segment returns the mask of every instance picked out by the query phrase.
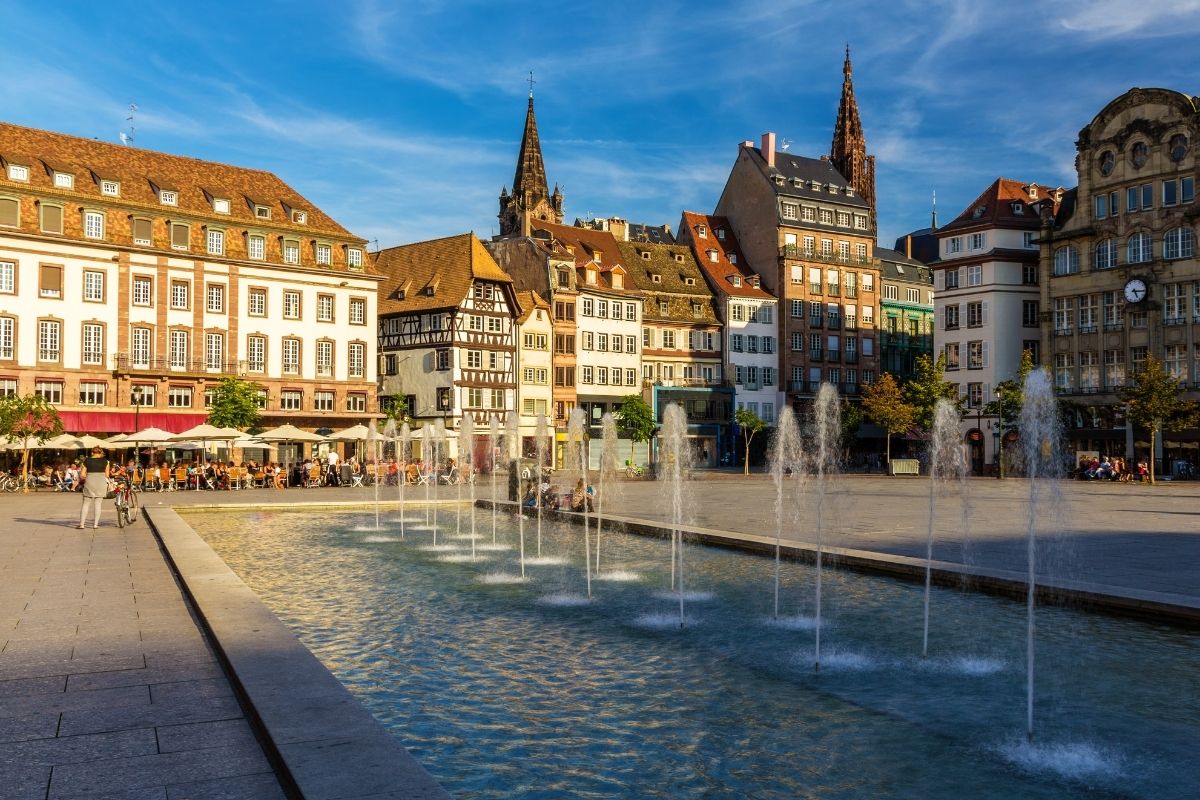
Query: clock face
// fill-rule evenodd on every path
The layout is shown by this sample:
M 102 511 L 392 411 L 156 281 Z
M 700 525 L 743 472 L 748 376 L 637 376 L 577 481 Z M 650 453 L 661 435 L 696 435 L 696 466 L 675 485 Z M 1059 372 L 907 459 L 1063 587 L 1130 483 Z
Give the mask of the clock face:
M 1144 280 L 1137 278 L 1132 278 L 1125 285 L 1123 293 L 1127 302 L 1132 303 L 1138 303 L 1145 299 L 1147 295 L 1147 286 Z

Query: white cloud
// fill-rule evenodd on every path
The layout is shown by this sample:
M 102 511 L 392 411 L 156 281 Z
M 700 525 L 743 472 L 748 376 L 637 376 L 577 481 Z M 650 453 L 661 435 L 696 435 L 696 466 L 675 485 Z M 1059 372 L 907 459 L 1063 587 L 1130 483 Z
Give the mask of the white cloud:
M 1119 37 L 1126 38 L 1131 35 L 1148 38 L 1173 36 L 1200 31 L 1200 0 L 1141 0 L 1135 3 L 1127 0 L 1092 0 L 1085 3 L 1069 3 L 1074 7 L 1058 18 L 1058 24 L 1065 30 L 1083 34 L 1094 40 L 1106 40 Z

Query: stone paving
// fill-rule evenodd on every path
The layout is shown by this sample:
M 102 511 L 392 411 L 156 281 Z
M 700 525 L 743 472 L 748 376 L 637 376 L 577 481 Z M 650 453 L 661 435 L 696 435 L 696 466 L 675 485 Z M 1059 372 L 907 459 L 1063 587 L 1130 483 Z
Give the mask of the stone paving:
M 0 799 L 54 800 L 58 798 L 284 798 L 279 783 L 209 645 L 195 623 L 156 542 L 144 522 L 119 530 L 109 503 L 100 529 L 76 530 L 78 498 L 44 494 L 27 496 L 3 495 L 0 527 Z

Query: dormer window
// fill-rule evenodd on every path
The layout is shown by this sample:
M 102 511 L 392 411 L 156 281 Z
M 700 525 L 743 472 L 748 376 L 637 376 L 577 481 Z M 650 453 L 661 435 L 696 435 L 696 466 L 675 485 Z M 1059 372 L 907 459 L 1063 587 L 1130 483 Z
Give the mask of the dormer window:
M 270 207 L 263 205 L 255 205 L 254 209 L 255 217 L 259 219 L 270 220 L 272 217 L 272 212 Z
M 728 259 L 731 264 L 737 264 L 738 262 L 737 254 L 735 253 L 728 254 Z
M 623 289 L 623 275 L 615 272 L 611 274 L 611 277 L 612 288 L 617 289 Z M 619 304 L 614 303 L 614 308 L 619 308 Z
M 1036 184 L 1032 184 L 1027 188 L 1027 192 L 1031 200 L 1037 200 L 1039 197 L 1039 188 Z
M 650 252 L 648 251 L 641 251 L 641 256 L 643 260 L 650 260 L 651 256 Z
M 585 280 L 588 285 L 596 285 L 596 270 L 592 269 L 588 269 L 586 272 L 586 276 Z
M 804 181 L 800 178 L 796 177 L 792 179 L 792 185 L 797 188 L 802 187 Z
M 738 275 L 734 275 L 730 277 L 731 283 L 734 287 L 742 287 L 742 277 Z
M 656 273 L 651 274 L 651 279 L 652 283 L 659 284 L 661 283 L 661 275 Z
M 213 209 L 215 213 L 224 214 L 230 214 L 230 203 L 229 199 L 213 198 Z
M 684 277 L 684 281 L 685 285 L 690 286 L 696 286 L 696 281 L 694 277 Z
M 596 250 L 593 255 L 593 261 L 598 264 L 603 262 L 602 251 Z
M 307 212 L 302 210 L 292 210 L 292 222 L 296 224 L 306 224 L 307 220 Z
M 361 249 L 357 248 L 347 248 L 347 264 L 349 268 L 356 270 L 361 270 L 363 265 L 363 253 Z
M 436 287 L 432 285 L 428 285 L 430 286 L 425 287 L 424 292 L 427 296 L 434 296 L 435 294 Z
M 100 183 L 101 194 L 107 196 L 118 197 L 120 194 L 120 186 L 119 182 L 111 180 L 102 180 Z
M 55 171 L 53 178 L 55 188 L 74 189 L 74 175 L 69 173 Z
M 845 189 L 846 196 L 850 197 L 854 197 L 854 190 L 852 186 L 847 186 Z
M 171 206 L 177 206 L 178 202 L 178 196 L 177 192 L 169 190 L 160 190 L 159 195 L 161 204 Z
M 709 261 L 715 263 L 718 261 L 718 251 L 714 249 L 711 249 L 706 251 Z
M 684 258 L 683 254 L 679 253 L 675 253 L 675 260 L 680 263 L 684 263 Z
M 15 164 L 8 164 L 8 176 L 10 180 L 25 182 L 29 181 L 29 169 L 27 166 Z
M 1024 204 L 1018 201 L 1011 204 L 1013 216 L 1024 216 Z
M 839 188 L 834 184 L 830 183 L 827 187 L 828 192 L 831 194 L 838 194 Z
M 725 241 L 725 232 L 723 228 L 719 228 L 715 230 L 718 240 Z
M 558 283 L 559 287 L 568 287 L 570 282 L 569 278 L 569 274 L 567 270 L 558 270 Z
M 785 185 L 785 179 L 783 175 L 775 175 L 774 178 L 776 185 L 781 186 Z
M 703 225 L 698 225 L 697 228 L 697 233 L 698 237 L 702 239 L 707 238 L 707 228 Z

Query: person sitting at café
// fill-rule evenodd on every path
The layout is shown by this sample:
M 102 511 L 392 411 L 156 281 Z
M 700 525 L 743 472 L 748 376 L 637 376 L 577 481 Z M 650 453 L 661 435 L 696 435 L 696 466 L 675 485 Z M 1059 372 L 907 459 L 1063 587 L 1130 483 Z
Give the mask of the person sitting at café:
M 533 480 L 528 480 L 525 485 L 525 490 L 522 496 L 522 505 L 526 507 L 532 508 L 537 505 L 537 493 Z
M 410 460 L 405 468 L 405 472 L 407 480 L 410 484 L 417 484 L 419 480 L 421 472 L 421 468 L 418 462 Z
M 68 464 L 64 472 L 64 476 L 61 486 L 61 491 L 67 492 L 71 492 L 75 491 L 79 483 L 79 467 L 73 462 Z

